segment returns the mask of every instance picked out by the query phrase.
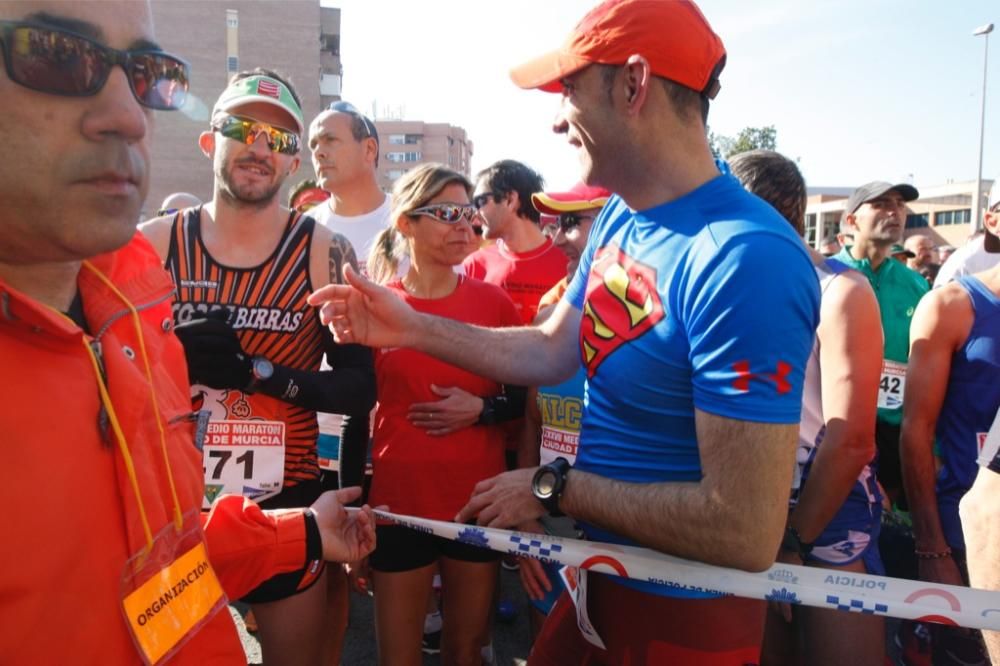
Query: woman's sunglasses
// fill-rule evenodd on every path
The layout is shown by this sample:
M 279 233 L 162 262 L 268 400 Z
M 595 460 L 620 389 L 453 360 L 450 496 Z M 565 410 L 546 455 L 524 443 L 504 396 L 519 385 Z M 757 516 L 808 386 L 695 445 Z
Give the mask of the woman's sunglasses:
M 189 67 L 183 60 L 157 50 L 145 49 L 123 51 L 110 48 L 88 38 L 69 31 L 23 22 L 0 21 L 0 33 L 6 72 L 11 81 L 36 91 L 62 96 L 83 97 L 96 95 L 101 91 L 115 66 L 121 66 L 126 73 L 131 89 L 140 104 L 152 109 L 173 110 L 181 108 L 187 99 L 189 84 Z
M 441 222 L 449 224 L 457 224 L 463 219 L 471 223 L 475 219 L 478 214 L 478 210 L 471 204 L 434 204 L 418 208 L 410 212 L 410 216 L 427 215 Z
M 299 152 L 300 144 L 298 135 L 293 132 L 272 126 L 252 119 L 236 116 L 227 116 L 213 124 L 213 129 L 228 138 L 251 145 L 263 134 L 271 151 L 289 155 L 295 155 Z

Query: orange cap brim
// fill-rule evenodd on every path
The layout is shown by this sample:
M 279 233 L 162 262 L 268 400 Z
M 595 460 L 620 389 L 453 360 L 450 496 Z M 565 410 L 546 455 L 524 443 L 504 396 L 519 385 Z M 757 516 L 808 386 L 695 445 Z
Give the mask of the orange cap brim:
M 602 208 L 606 203 L 608 199 L 606 196 L 588 200 L 584 199 L 557 199 L 544 192 L 538 192 L 531 195 L 533 205 L 541 214 L 556 215 L 598 208 Z
M 542 55 L 512 69 L 509 74 L 514 84 L 523 89 L 538 89 L 548 92 L 562 92 L 561 79 L 593 63 L 579 56 L 556 50 Z

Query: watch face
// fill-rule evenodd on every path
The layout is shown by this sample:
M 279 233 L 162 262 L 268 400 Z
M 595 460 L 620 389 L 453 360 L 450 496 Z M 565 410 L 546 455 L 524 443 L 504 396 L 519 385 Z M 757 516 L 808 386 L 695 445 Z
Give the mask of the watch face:
M 540 497 L 546 497 L 551 496 L 554 491 L 556 483 L 556 475 L 553 471 L 545 470 L 537 479 L 535 491 Z
M 271 362 L 265 358 L 256 358 L 253 362 L 253 372 L 256 378 L 261 381 L 269 379 L 273 374 L 273 366 Z

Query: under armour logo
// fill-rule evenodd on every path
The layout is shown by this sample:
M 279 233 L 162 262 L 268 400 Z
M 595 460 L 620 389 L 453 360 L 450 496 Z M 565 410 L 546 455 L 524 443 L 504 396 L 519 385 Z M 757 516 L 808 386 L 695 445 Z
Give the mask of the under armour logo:
M 767 380 L 773 383 L 778 394 L 790 393 L 792 387 L 787 378 L 792 369 L 791 365 L 782 361 L 778 361 L 775 373 L 755 373 L 750 371 L 749 361 L 738 361 L 731 366 L 737 376 L 732 382 L 733 388 L 738 391 L 749 392 L 750 383 L 751 379 Z

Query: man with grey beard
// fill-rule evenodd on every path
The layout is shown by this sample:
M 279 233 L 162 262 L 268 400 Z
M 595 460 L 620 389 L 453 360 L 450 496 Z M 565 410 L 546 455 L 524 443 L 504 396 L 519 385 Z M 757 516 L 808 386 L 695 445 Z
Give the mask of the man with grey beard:
M 340 282 L 345 262 L 357 263 L 349 240 L 282 206 L 277 195 L 286 179 L 299 168 L 303 119 L 299 99 L 289 83 L 277 73 L 260 68 L 235 75 L 213 108 L 210 128 L 199 136 L 199 149 L 212 160 L 215 179 L 213 199 L 203 206 L 184 209 L 150 222 L 141 228 L 162 257 L 177 289 L 173 315 L 187 359 L 195 409 L 210 411 L 209 438 L 205 443 L 206 505 L 217 492 L 237 492 L 269 509 L 308 506 L 322 493 L 316 446 L 318 432 L 316 412 L 367 413 L 374 404 L 375 392 L 371 351 L 358 345 L 337 345 L 305 299 L 317 286 Z M 265 663 L 317 663 L 322 660 L 327 574 L 320 561 L 309 572 L 276 577 L 242 599 L 251 604 L 259 629 Z M 321 372 L 320 362 L 325 352 L 332 369 Z

